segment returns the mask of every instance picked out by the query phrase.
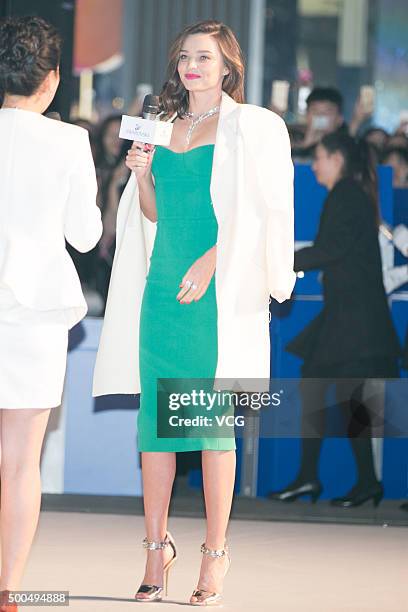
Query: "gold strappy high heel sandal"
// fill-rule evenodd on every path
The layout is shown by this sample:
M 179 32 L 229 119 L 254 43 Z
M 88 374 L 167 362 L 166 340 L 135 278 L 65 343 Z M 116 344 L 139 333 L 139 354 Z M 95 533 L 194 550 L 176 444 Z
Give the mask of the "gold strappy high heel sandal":
M 163 567 L 164 589 L 164 593 L 167 597 L 168 581 L 168 572 L 177 559 L 177 553 L 174 540 L 168 530 L 163 541 L 148 541 L 146 536 L 143 540 L 142 544 L 144 548 L 151 550 L 163 549 L 170 544 L 173 550 L 173 556 Z M 159 601 L 162 599 L 163 587 L 155 585 L 146 584 L 142 583 L 135 595 L 136 601 L 144 602 Z M 148 596 L 138 597 L 138 593 L 148 594 Z
M 222 597 L 221 593 L 208 591 L 198 588 L 193 591 L 190 601 L 190 605 L 198 605 L 202 606 L 207 605 L 220 605 Z M 224 578 L 231 564 L 231 560 L 226 542 L 223 549 L 210 549 L 206 547 L 205 543 L 203 543 L 200 549 L 202 553 L 215 557 L 219 557 L 228 556 L 228 562 L 224 574 Z M 193 597 L 197 599 L 192 600 Z

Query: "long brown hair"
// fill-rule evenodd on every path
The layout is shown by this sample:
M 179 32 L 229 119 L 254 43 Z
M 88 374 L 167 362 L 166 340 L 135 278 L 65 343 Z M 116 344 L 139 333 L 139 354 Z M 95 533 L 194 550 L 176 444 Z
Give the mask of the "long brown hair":
M 233 31 L 227 26 L 221 22 L 213 20 L 205 20 L 186 27 L 176 38 L 170 47 L 167 71 L 167 79 L 160 94 L 160 109 L 163 113 L 163 119 L 177 111 L 179 118 L 188 110 L 188 93 L 181 81 L 177 70 L 180 51 L 185 40 L 189 35 L 201 33 L 210 34 L 215 38 L 219 46 L 225 63 L 229 70 L 229 74 L 225 75 L 221 88 L 238 103 L 244 103 L 244 74 L 245 70 L 243 54 Z

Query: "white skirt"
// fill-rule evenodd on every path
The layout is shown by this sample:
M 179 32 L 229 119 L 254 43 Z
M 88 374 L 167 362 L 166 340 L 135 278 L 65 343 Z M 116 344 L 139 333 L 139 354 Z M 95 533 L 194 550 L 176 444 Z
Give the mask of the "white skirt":
M 64 315 L 58 316 L 54 312 L 47 321 L 47 314 L 26 308 L 15 301 L 13 294 L 0 286 L 0 409 L 41 409 L 57 407 L 61 404 L 67 360 L 68 328 Z

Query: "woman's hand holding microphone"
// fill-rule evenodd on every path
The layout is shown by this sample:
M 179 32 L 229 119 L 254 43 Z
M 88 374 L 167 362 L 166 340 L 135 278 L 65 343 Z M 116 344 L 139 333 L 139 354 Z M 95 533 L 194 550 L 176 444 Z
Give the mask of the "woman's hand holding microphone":
M 155 148 L 152 144 L 145 143 L 134 141 L 131 148 L 128 151 L 125 161 L 126 166 L 135 173 L 138 183 L 146 180 L 147 179 L 151 179 L 150 172 L 151 174 L 151 166 Z
M 135 140 L 127 155 L 125 161 L 126 166 L 135 174 L 138 186 L 139 194 L 139 200 L 141 209 L 146 218 L 153 222 L 157 222 L 157 214 L 155 192 L 151 171 L 152 162 L 155 148 L 153 144 L 146 144 Z

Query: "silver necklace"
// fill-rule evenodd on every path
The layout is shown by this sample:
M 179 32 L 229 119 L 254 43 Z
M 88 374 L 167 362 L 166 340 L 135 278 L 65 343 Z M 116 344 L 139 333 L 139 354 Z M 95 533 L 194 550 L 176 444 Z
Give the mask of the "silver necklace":
M 205 119 L 215 114 L 220 110 L 220 106 L 218 105 L 203 113 L 196 115 L 194 113 L 186 111 L 185 116 L 191 119 L 191 124 L 188 130 L 186 138 L 187 145 L 189 145 L 192 133 L 195 127 Z

